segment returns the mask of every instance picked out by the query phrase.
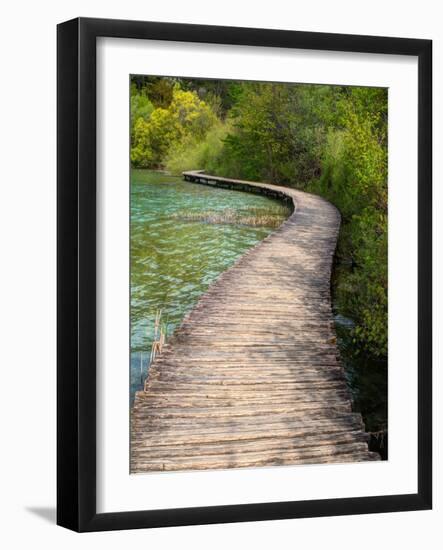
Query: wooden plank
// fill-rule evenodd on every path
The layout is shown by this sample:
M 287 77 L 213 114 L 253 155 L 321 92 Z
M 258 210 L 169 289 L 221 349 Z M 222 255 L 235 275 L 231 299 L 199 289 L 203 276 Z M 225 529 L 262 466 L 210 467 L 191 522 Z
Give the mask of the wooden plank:
M 321 434 L 317 434 L 300 438 L 286 438 L 282 437 L 274 440 L 250 441 L 240 441 L 236 443 L 235 448 L 236 452 L 250 452 L 286 450 L 315 447 L 334 444 L 338 445 L 346 443 L 363 442 L 368 441 L 368 435 L 359 431 L 350 431 L 352 432 L 336 433 L 327 435 Z M 147 447 L 139 447 L 134 453 L 137 457 L 152 458 L 169 458 L 172 456 L 188 457 L 186 456 L 220 455 L 232 453 L 233 446 L 220 443 L 201 445 L 185 443 L 181 445 L 162 445 Z
M 168 471 L 187 470 L 222 469 L 234 467 L 240 467 L 247 468 L 265 466 L 318 463 L 330 462 L 369 461 L 375 459 L 374 455 L 368 452 L 366 442 L 352 444 L 312 447 L 305 449 L 260 451 L 256 453 L 239 453 L 233 452 L 229 454 L 215 455 L 206 455 L 191 457 L 182 457 L 178 459 L 174 457 L 166 458 L 145 458 L 141 456 L 137 457 L 137 464 L 134 468 L 139 471 L 160 470 Z

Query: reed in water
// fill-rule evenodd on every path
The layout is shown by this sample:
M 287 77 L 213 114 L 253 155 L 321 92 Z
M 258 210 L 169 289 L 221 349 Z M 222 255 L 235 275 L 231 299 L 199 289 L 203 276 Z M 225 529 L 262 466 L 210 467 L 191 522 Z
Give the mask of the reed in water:
M 276 206 L 271 209 L 252 208 L 236 210 L 228 208 L 220 210 L 205 210 L 201 211 L 185 210 L 179 211 L 172 214 L 173 218 L 181 221 L 198 222 L 203 222 L 211 224 L 225 224 L 242 225 L 256 227 L 268 227 L 277 228 L 288 217 L 289 213 L 288 207 L 283 206 Z
M 164 344 L 165 344 L 167 332 L 166 326 L 166 322 L 162 322 L 162 309 L 156 311 L 154 323 L 154 333 L 150 356 L 149 364 L 152 364 L 156 356 L 161 353 Z

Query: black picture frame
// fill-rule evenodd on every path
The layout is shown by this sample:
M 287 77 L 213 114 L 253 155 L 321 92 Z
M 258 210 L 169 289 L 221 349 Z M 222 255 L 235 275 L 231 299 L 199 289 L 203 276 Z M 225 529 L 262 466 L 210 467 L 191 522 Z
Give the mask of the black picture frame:
M 57 328 L 57 524 L 79 532 L 296 518 L 430 509 L 432 505 L 432 245 L 432 149 L 432 44 L 431 40 L 317 33 L 168 23 L 80 18 L 58 24 L 57 97 L 57 179 L 58 183 L 57 218 L 58 319 Z M 407 55 L 418 57 L 418 358 L 418 490 L 416 494 L 234 505 L 112 513 L 96 513 L 96 192 L 96 41 L 97 37 L 107 37 L 288 48 L 349 52 Z

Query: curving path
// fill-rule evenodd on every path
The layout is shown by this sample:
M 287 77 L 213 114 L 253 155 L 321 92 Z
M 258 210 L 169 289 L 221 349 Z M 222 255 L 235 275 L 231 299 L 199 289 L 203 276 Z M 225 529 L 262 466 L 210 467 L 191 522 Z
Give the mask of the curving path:
M 380 455 L 368 451 L 367 438 L 361 416 L 351 411 L 351 401 L 337 349 L 330 297 L 331 266 L 340 224 L 340 216 L 336 208 L 320 197 L 280 186 L 222 178 L 195 171 L 182 174 L 188 181 L 268 194 L 293 202 L 294 212 L 280 227 L 246 253 L 211 285 L 150 367 L 144 390 L 136 393 L 131 420 L 131 472 L 243 467 L 378 460 Z

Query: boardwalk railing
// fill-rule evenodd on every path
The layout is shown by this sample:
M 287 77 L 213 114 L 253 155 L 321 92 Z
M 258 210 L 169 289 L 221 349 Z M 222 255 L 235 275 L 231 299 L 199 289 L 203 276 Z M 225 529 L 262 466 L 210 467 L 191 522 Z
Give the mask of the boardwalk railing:
M 352 412 L 351 400 L 337 348 L 330 296 L 331 267 L 340 223 L 340 215 L 334 206 L 317 196 L 275 185 L 223 178 L 194 171 L 183 173 L 184 179 L 196 183 L 265 194 L 291 203 L 294 208 L 289 218 L 276 230 L 247 252 L 212 284 L 157 356 L 150 367 L 144 390 L 136 393 L 131 420 L 131 472 L 185 470 L 378 460 L 379 455 L 368 450 L 368 439 L 360 414 Z

